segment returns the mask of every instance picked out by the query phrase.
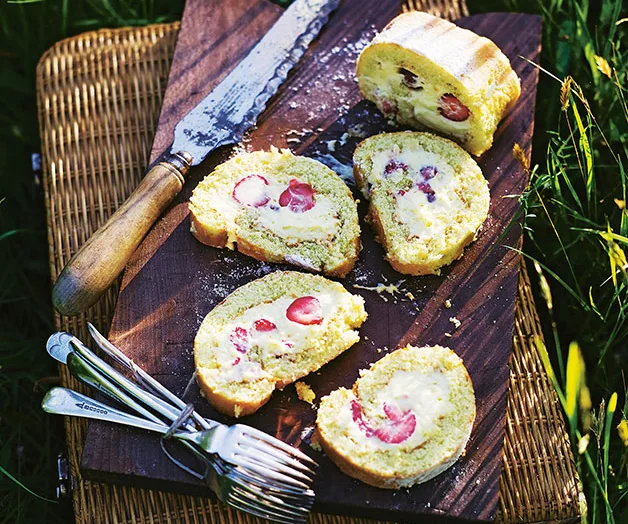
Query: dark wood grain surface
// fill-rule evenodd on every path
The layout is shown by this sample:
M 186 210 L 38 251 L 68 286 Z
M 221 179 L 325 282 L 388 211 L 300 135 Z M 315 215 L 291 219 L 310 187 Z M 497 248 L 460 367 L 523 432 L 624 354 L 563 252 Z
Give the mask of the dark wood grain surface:
M 494 40 L 510 59 L 522 81 L 522 95 L 513 113 L 499 126 L 494 147 L 478 161 L 492 189 L 490 215 L 477 241 L 466 250 L 464 257 L 445 270 L 441 276 L 409 277 L 395 273 L 383 260 L 382 248 L 374 242 L 369 226 L 361 220 L 363 248 L 357 267 L 342 281 L 348 290 L 364 296 L 369 317 L 361 331 L 363 341 L 307 379 L 319 398 L 340 386 L 351 387 L 360 370 L 405 343 L 449 345 L 463 358 L 474 383 L 477 399 L 477 419 L 465 456 L 443 475 L 409 490 L 390 491 L 373 488 L 342 474 L 324 455 L 309 448 L 307 441 L 315 419 L 315 410 L 297 399 L 293 385 L 280 392 L 259 412 L 243 421 L 300 447 L 321 464 L 316 485 L 318 511 L 406 521 L 491 520 L 497 509 L 509 358 L 511 352 L 515 294 L 518 276 L 518 256 L 506 246 L 519 247 L 521 239 L 520 227 L 506 228 L 519 209 L 516 197 L 526 185 L 526 175 L 511 155 L 515 141 L 530 155 L 537 71 L 518 56 L 537 61 L 540 45 L 540 18 L 517 14 L 491 14 L 465 18 L 458 23 Z M 109 337 L 142 367 L 195 405 L 203 415 L 233 422 L 215 413 L 200 396 L 193 375 L 193 338 L 202 319 L 221 300 L 239 286 L 280 267 L 199 244 L 189 233 L 187 200 L 196 184 L 231 152 L 223 148 L 192 171 L 182 193 L 149 234 L 127 268 Z M 390 129 L 370 103 L 361 101 L 354 77 L 355 61 L 362 47 L 398 12 L 398 0 L 345 0 L 242 144 L 250 150 L 276 145 L 317 158 L 344 175 L 351 171 L 350 159 L 356 144 L 366 136 Z M 154 160 L 168 144 L 174 124 L 231 69 L 280 14 L 276 7 L 265 1 L 210 2 L 193 0 L 187 4 L 152 155 Z M 157 438 L 144 432 L 91 422 L 81 468 L 87 478 L 190 493 L 211 495 L 202 483 L 183 473 L 162 454 Z M 396 283 L 399 292 L 378 293 L 372 289 L 379 284 Z M 359 213 L 363 219 L 366 205 L 362 202 Z M 452 318 L 461 321 L 456 330 Z

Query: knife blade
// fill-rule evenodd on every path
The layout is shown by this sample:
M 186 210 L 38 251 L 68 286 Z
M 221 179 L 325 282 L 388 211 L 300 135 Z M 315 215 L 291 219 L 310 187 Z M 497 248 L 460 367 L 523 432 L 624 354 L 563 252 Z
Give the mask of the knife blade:
M 330 14 L 338 5 L 340 0 L 295 0 L 243 60 L 195 107 L 176 125 L 172 144 L 162 156 L 162 160 L 148 171 L 136 189 L 104 225 L 97 230 L 70 260 L 57 279 L 52 289 L 52 302 L 58 312 L 65 315 L 77 315 L 95 303 L 118 276 L 152 225 L 182 188 L 189 168 L 200 163 L 217 147 L 239 142 L 258 117 L 326 22 Z
M 193 166 L 202 161 L 208 153 L 219 146 L 240 141 L 246 131 L 252 126 L 270 98 L 287 77 L 288 73 L 299 60 L 327 20 L 329 14 L 337 7 L 339 0 L 296 0 L 286 11 L 272 28 L 252 50 L 216 88 L 181 120 L 175 128 L 175 137 L 171 152 L 185 151 L 191 154 Z M 276 50 L 282 50 L 280 55 Z

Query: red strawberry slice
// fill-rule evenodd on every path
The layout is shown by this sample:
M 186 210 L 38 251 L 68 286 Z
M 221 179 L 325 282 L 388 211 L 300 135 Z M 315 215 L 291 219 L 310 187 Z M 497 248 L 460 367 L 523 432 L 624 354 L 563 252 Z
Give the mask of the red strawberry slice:
M 311 209 L 315 206 L 314 190 L 311 185 L 301 182 L 294 178 L 290 180 L 288 188 L 282 192 L 279 198 L 279 205 L 282 207 L 288 207 L 295 213 L 302 213 Z
M 256 174 L 252 174 L 240 179 L 233 189 L 232 196 L 238 203 L 252 207 L 259 207 L 263 206 L 269 202 L 270 198 L 266 193 L 266 186 L 268 186 L 268 181 L 263 177 Z
M 434 190 L 428 182 L 419 182 L 417 185 L 418 189 L 421 190 L 426 196 L 429 203 L 434 202 L 436 199 Z
M 438 173 L 438 169 L 434 166 L 423 166 L 420 170 L 420 174 L 422 175 L 425 180 L 429 180 L 435 177 Z
M 442 116 L 450 120 L 458 122 L 466 120 L 469 117 L 470 113 L 469 109 L 463 104 L 462 104 L 458 98 L 451 94 L 445 94 L 440 98 L 439 111 Z
M 230 342 L 234 345 L 236 350 L 242 353 L 246 353 L 249 347 L 249 331 L 242 327 L 237 327 L 230 333 Z
M 291 321 L 304 325 L 321 324 L 323 320 L 322 307 L 318 299 L 312 296 L 304 296 L 294 300 L 286 310 L 286 317 Z
M 241 360 L 241 359 L 242 358 L 238 357 L 233 361 L 232 366 L 235 366 L 239 364 Z
M 359 428 L 368 437 L 374 436 L 383 442 L 390 444 L 398 444 L 408 439 L 414 433 L 416 426 L 416 417 L 410 410 L 403 412 L 399 407 L 384 403 L 383 408 L 386 415 L 391 422 L 373 430 L 364 419 L 361 407 L 357 400 L 353 399 L 351 403 L 352 418 Z
M 269 332 L 274 330 L 278 326 L 271 321 L 267 319 L 262 318 L 255 321 L 254 324 L 255 330 L 259 332 Z
M 414 433 L 416 426 L 416 417 L 411 411 L 407 411 L 398 418 L 376 430 L 374 434 L 377 438 L 383 442 L 391 444 L 397 444 L 405 441 Z
M 360 405 L 357 400 L 353 399 L 350 406 L 351 408 L 353 421 L 357 424 L 360 430 L 363 431 L 366 436 L 369 437 L 373 435 L 373 431 L 367 424 L 364 420 L 362 410 Z
M 408 169 L 408 165 L 402 162 L 392 159 L 386 164 L 384 172 L 385 175 L 388 175 L 393 172 L 397 170 L 402 170 L 404 171 Z
M 402 76 L 402 83 L 411 89 L 415 89 L 418 90 L 422 89 L 421 83 L 419 81 L 417 75 L 408 70 L 404 68 L 399 68 L 399 72 Z
M 385 115 L 389 115 L 395 112 L 396 110 L 395 106 L 390 102 L 386 100 L 385 99 L 382 103 L 382 111 L 383 111 Z
M 383 407 L 384 412 L 389 419 L 393 421 L 399 421 L 404 416 L 404 412 L 396 405 L 392 405 L 384 402 Z

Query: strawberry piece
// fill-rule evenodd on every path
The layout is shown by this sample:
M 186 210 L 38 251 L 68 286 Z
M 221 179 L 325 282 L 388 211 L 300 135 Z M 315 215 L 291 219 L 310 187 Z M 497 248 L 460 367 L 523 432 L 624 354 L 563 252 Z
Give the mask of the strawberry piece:
M 254 324 L 255 330 L 259 332 L 269 332 L 273 330 L 277 327 L 273 322 L 267 319 L 262 318 L 255 321 Z
M 315 206 L 314 190 L 310 184 L 300 182 L 294 178 L 290 180 L 288 188 L 282 192 L 279 198 L 279 205 L 282 207 L 288 207 L 295 213 L 302 213 L 311 209 Z
M 462 104 L 458 98 L 451 94 L 444 94 L 441 98 L 439 104 L 439 111 L 442 116 L 450 120 L 458 122 L 466 120 L 469 117 L 470 113 L 469 109 L 463 104 Z
M 286 310 L 286 317 L 291 321 L 304 325 L 321 324 L 323 320 L 322 307 L 318 299 L 312 296 L 304 296 L 294 300 Z
M 383 111 L 385 115 L 389 115 L 395 112 L 395 106 L 390 102 L 386 100 L 385 99 L 382 103 L 382 111 Z
M 383 426 L 375 431 L 374 435 L 383 442 L 391 444 L 398 444 L 410 438 L 414 432 L 416 427 L 416 416 L 409 410 L 399 416 L 398 417 L 399 408 L 396 408 L 398 411 L 395 412 L 395 419 L 393 420 L 390 415 L 386 413 L 392 423 Z M 383 408 L 386 409 L 386 403 Z
M 384 174 L 388 175 L 397 170 L 402 170 L 404 171 L 408 169 L 408 165 L 404 163 L 393 159 L 389 161 L 385 167 Z
M 399 68 L 399 72 L 402 76 L 402 83 L 411 89 L 419 90 L 423 89 L 418 79 L 417 75 L 408 70 L 404 68 Z
M 350 405 L 353 420 L 364 434 L 368 437 L 374 436 L 383 442 L 390 444 L 398 444 L 408 439 L 414 433 L 416 426 L 416 417 L 410 410 L 403 412 L 399 407 L 384 403 L 383 408 L 386 415 L 391 422 L 379 428 L 374 429 L 364 420 L 361 407 L 357 400 L 353 399 Z
M 422 175 L 425 180 L 429 180 L 435 177 L 438 173 L 438 169 L 434 166 L 423 166 L 420 170 L 420 174 Z
M 242 205 L 246 205 L 252 207 L 259 207 L 263 206 L 269 202 L 270 198 L 266 193 L 266 186 L 268 186 L 268 181 L 263 177 L 256 174 L 252 174 L 240 179 L 235 186 L 232 193 L 232 198 Z
M 436 200 L 435 193 L 434 189 L 432 188 L 428 182 L 419 182 L 417 185 L 418 189 L 422 191 L 427 197 L 428 202 L 433 202 Z
M 389 419 L 393 421 L 399 421 L 404 415 L 404 413 L 398 406 L 389 404 L 384 401 L 383 408 L 384 412 Z
M 230 342 L 234 345 L 236 350 L 241 353 L 246 353 L 249 347 L 249 331 L 242 327 L 237 327 L 230 333 Z
M 241 360 L 241 359 L 242 358 L 238 357 L 233 361 L 232 366 L 235 366 L 239 364 Z
M 362 410 L 360 405 L 357 400 L 353 399 L 350 406 L 351 408 L 353 421 L 357 424 L 360 430 L 363 431 L 366 436 L 369 437 L 373 435 L 373 431 L 367 424 L 364 420 Z

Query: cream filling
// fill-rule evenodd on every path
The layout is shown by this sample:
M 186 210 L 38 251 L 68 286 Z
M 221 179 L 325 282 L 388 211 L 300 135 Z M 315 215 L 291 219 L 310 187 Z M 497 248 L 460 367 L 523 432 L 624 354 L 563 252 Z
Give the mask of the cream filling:
M 402 151 L 396 143 L 391 150 L 379 151 L 371 156 L 372 168 L 369 177 L 369 181 L 373 184 L 379 183 L 383 178 L 395 182 L 407 175 L 400 169 L 394 170 L 387 174 L 385 173 L 386 167 L 391 161 L 394 161 L 405 164 L 409 167 L 412 172 L 416 171 L 418 179 L 421 178 L 418 172 L 422 166 L 435 166 L 439 171 L 439 176 L 441 172 L 441 164 L 443 164 L 443 168 L 448 174 L 453 174 L 453 170 L 447 163 L 445 165 L 442 157 L 434 153 L 423 150 L 406 150 Z M 434 181 L 436 177 L 430 181 Z
M 423 150 L 406 150 L 401 152 L 397 151 L 381 151 L 372 156 L 373 172 L 380 177 L 387 177 L 393 181 L 409 176 L 415 183 L 404 192 L 393 195 L 396 205 L 394 212 L 394 219 L 407 227 L 409 238 L 417 238 L 426 242 L 446 244 L 446 238 L 452 235 L 463 237 L 475 233 L 476 225 L 463 218 L 468 212 L 468 205 L 459 197 L 460 187 L 454 168 L 434 153 Z M 408 170 L 405 174 L 400 168 L 384 176 L 386 165 L 392 160 L 408 165 Z M 420 168 L 433 165 L 437 169 L 437 173 L 432 179 L 425 179 L 420 173 Z M 418 187 L 419 182 L 426 182 L 434 192 L 434 201 L 428 201 L 428 194 Z
M 419 446 L 429 439 L 437 427 L 437 422 L 453 408 L 450 399 L 450 381 L 444 373 L 431 371 L 398 371 L 391 378 L 386 386 L 376 393 L 374 402 L 378 405 L 374 411 L 378 416 L 371 420 L 363 411 L 364 422 L 372 427 L 381 427 L 389 422 L 383 410 L 383 404 L 387 403 L 397 407 L 404 412 L 409 410 L 413 413 L 416 423 L 414 431 L 409 438 L 397 444 L 385 443 L 374 435 L 368 437 L 363 430 L 353 419 L 353 414 L 351 408 L 351 400 L 356 398 L 351 394 L 349 402 L 342 407 L 339 411 L 337 420 L 339 425 L 347 429 L 347 435 L 354 443 L 367 451 L 374 451 L 378 449 L 413 449 Z
M 453 187 L 448 187 L 444 184 L 429 183 L 435 194 L 435 198 L 433 202 L 428 201 L 428 195 L 415 185 L 404 194 L 396 196 L 397 207 L 395 213 L 396 220 L 408 228 L 409 236 L 421 239 L 427 242 L 442 239 L 451 233 L 451 228 L 458 224 L 452 219 L 463 210 L 463 204 L 454 191 Z
M 282 208 L 278 203 L 281 193 L 287 188 L 287 184 L 283 184 L 273 180 L 269 180 L 269 185 L 266 192 L 270 198 L 269 203 L 257 209 L 259 213 L 259 224 L 288 242 L 313 241 L 328 239 L 333 236 L 340 226 L 337 207 L 330 199 L 316 192 L 314 196 L 315 205 L 310 209 L 301 213 L 295 213 L 287 206 Z
M 399 71 L 399 65 L 389 62 L 383 64 L 377 69 L 373 69 L 363 80 L 372 84 L 375 98 L 381 101 L 386 100 L 395 102 L 399 111 L 405 113 L 401 116 L 413 118 L 420 123 L 429 127 L 443 131 L 452 136 L 463 138 L 471 127 L 472 113 L 466 120 L 458 122 L 448 119 L 441 115 L 439 110 L 441 97 L 449 92 L 445 86 L 440 86 L 418 74 L 416 82 L 423 89 L 412 89 L 403 83 L 403 76 Z M 412 71 L 415 75 L 418 71 Z
M 279 206 L 279 197 L 288 186 L 288 182 L 280 182 L 265 174 L 261 174 L 268 182 L 266 192 L 270 199 L 268 203 L 257 208 L 250 207 L 257 215 L 260 226 L 270 231 L 290 244 L 305 241 L 319 241 L 329 239 L 335 236 L 340 227 L 340 223 L 337 206 L 333 201 L 324 195 L 315 192 L 314 196 L 315 204 L 313 208 L 301 213 L 295 213 L 288 206 L 284 207 Z M 212 203 L 216 211 L 222 215 L 227 225 L 227 229 L 230 233 L 229 243 L 233 243 L 237 237 L 237 233 L 233 236 L 231 232 L 237 232 L 237 218 L 246 206 L 236 201 L 232 195 L 235 184 L 230 187 L 225 187 L 224 192 L 225 198 L 218 198 Z M 243 175 L 237 182 L 248 175 Z
M 257 305 L 245 311 L 240 315 L 221 326 L 219 330 L 213 334 L 209 343 L 213 347 L 214 357 L 218 367 L 212 370 L 218 380 L 223 383 L 240 382 L 251 382 L 270 377 L 264 368 L 263 358 L 279 357 L 289 359 L 296 354 L 315 345 L 315 341 L 323 336 L 327 329 L 327 321 L 335 317 L 340 307 L 350 307 L 351 295 L 334 291 L 313 294 L 321 304 L 323 319 L 322 324 L 303 325 L 288 319 L 286 315 L 287 309 L 297 297 L 283 297 L 273 301 Z M 245 344 L 246 352 L 239 351 L 231 336 L 236 328 L 244 328 L 248 333 Z M 259 331 L 254 328 L 255 320 L 265 319 L 275 324 L 276 328 L 269 331 Z
M 236 219 L 240 212 L 243 206 L 237 202 L 232 197 L 232 192 L 234 188 L 234 184 L 223 182 L 216 186 L 214 198 L 209 201 L 208 205 L 215 210 L 217 216 L 221 216 L 225 223 L 225 228 L 228 234 L 227 245 L 232 249 L 233 245 L 237 238 L 237 230 Z
M 432 430 L 438 420 L 452 408 L 449 401 L 450 391 L 450 381 L 443 372 L 433 372 L 422 373 L 415 371 L 400 371 L 395 373 L 387 385 L 382 391 L 378 398 L 382 402 L 396 405 L 403 411 L 412 411 L 416 419 L 416 425 L 414 435 L 418 440 L 423 441 L 424 435 Z

